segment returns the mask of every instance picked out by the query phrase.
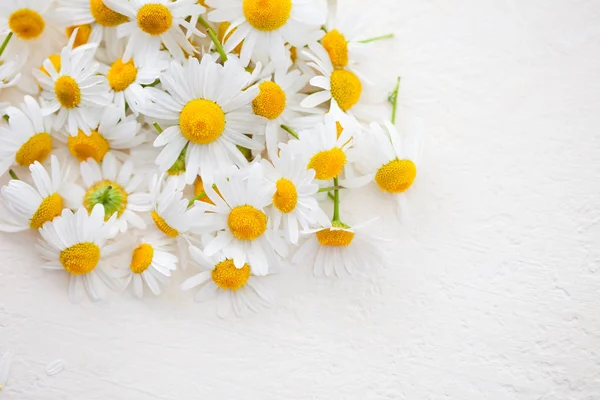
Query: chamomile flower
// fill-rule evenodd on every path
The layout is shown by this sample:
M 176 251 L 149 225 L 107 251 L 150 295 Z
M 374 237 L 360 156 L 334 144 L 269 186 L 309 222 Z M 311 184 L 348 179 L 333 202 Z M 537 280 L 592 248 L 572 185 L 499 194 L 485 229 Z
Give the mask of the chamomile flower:
M 239 268 L 235 266 L 233 260 L 225 257 L 221 252 L 209 257 L 197 247 L 191 245 L 190 253 L 202 272 L 184 281 L 181 286 L 182 291 L 201 286 L 195 296 L 195 301 L 202 302 L 216 297 L 218 301 L 217 310 L 219 317 L 224 318 L 228 316 L 232 309 L 241 318 L 248 310 L 257 311 L 261 308 L 269 307 L 273 302 L 273 297 L 266 287 L 261 282 L 262 278 L 252 275 L 250 266 L 246 264 Z
M 272 198 L 272 204 L 269 208 L 273 227 L 277 232 L 282 224 L 286 238 L 293 244 L 298 244 L 299 226 L 305 231 L 316 225 L 323 227 L 327 227 L 331 225 L 328 217 L 320 207 L 315 197 L 319 190 L 319 186 L 315 180 L 315 170 L 307 169 L 303 160 L 285 148 L 278 157 L 271 160 L 272 164 L 265 160 L 261 160 L 265 173 L 265 178 L 275 185 L 276 191 Z
M 324 13 L 318 0 L 206 0 L 207 5 L 215 9 L 208 13 L 208 19 L 214 22 L 230 22 L 229 31 L 233 32 L 225 42 L 224 47 L 226 52 L 230 52 L 243 41 L 240 57 L 243 65 L 247 66 L 250 60 L 267 64 L 270 60 L 280 67 L 284 67 L 289 62 L 285 46 L 286 42 L 301 49 L 306 43 L 307 37 L 318 39 L 322 34 L 319 29 L 325 22 Z
M 268 217 L 264 210 L 271 202 L 275 191 L 274 185 L 267 184 L 260 164 L 254 164 L 242 171 L 232 168 L 216 177 L 215 184 L 220 193 L 218 195 L 211 185 L 204 185 L 205 193 L 214 204 L 195 202 L 205 205 L 205 215 L 199 220 L 198 233 L 216 233 L 216 237 L 207 243 L 204 250 L 207 256 L 212 256 L 220 251 L 233 260 L 236 267 L 241 268 L 247 263 L 251 266 L 253 274 L 264 275 L 278 263 L 277 255 L 285 257 L 287 253 L 287 248 L 285 243 L 275 230 L 269 226 Z
M 205 12 L 205 8 L 193 0 L 133 0 L 129 1 L 115 0 L 103 0 L 105 5 L 130 19 L 117 27 L 117 34 L 119 38 L 127 37 L 127 46 L 122 58 L 124 62 L 128 62 L 132 56 L 142 56 L 146 53 L 158 53 L 162 45 L 177 59 L 181 61 L 185 59 L 185 53 L 193 54 L 195 49 L 189 40 L 192 34 L 202 37 L 206 36 L 195 27 L 199 15 Z M 182 27 L 186 29 L 187 35 L 183 32 Z
M 50 59 L 46 59 L 43 64 L 47 74 L 34 68 L 33 73 L 42 88 L 41 97 L 48 103 L 47 112 L 52 113 L 57 112 L 53 125 L 54 130 L 61 130 L 64 126 L 69 134 L 76 135 L 79 128 L 87 134 L 91 134 L 91 129 L 96 127 L 103 107 L 109 105 L 111 100 L 108 89 L 106 78 L 95 74 L 100 66 L 93 58 L 96 45 L 85 45 L 72 49 L 76 33 L 71 36 L 68 45 L 63 48 L 60 55 L 60 69 L 58 73 Z
M 164 147 L 156 161 L 162 173 L 172 166 L 186 146 L 185 169 L 186 182 L 191 185 L 198 174 L 206 181 L 212 181 L 214 171 L 228 169 L 231 165 L 246 166 L 248 161 L 236 146 L 240 146 L 252 150 L 261 150 L 264 146 L 259 140 L 246 136 L 246 134 L 261 134 L 264 130 L 264 119 L 253 114 L 251 103 L 259 91 L 258 87 L 245 88 L 251 79 L 251 75 L 243 69 L 238 59 L 232 56 L 222 65 L 218 64 L 210 57 L 204 56 L 201 62 L 194 58 L 189 59 L 182 65 L 176 62 L 172 62 L 169 69 L 161 77 L 162 84 L 169 94 L 155 88 L 145 88 L 152 103 L 143 106 L 142 112 L 150 117 L 164 119 L 170 126 L 155 139 L 154 146 Z
M 115 216 L 105 221 L 104 214 L 104 207 L 98 203 L 89 214 L 86 208 L 81 208 L 75 213 L 67 209 L 63 210 L 62 214 L 53 221 L 44 225 L 40 230 L 41 238 L 35 247 L 42 258 L 46 261 L 42 267 L 55 270 L 63 270 L 70 274 L 69 293 L 69 299 L 75 302 L 81 299 L 83 293 L 87 292 L 91 300 L 97 301 L 104 297 L 107 283 L 111 283 L 111 279 L 106 271 L 110 258 L 115 255 L 114 251 L 116 247 L 112 245 L 107 245 L 107 241 L 113 237 Z

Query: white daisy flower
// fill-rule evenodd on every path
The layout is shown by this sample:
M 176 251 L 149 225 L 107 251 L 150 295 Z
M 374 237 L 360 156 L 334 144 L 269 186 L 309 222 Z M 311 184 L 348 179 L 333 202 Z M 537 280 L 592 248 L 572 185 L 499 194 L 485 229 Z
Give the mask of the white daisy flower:
M 0 208 L 0 230 L 7 232 L 16 232 L 30 229 L 37 229 L 61 214 L 63 208 L 75 206 L 73 195 L 73 186 L 70 182 L 68 172 L 61 169 L 56 157 L 52 155 L 49 173 L 37 160 L 29 167 L 33 182 L 32 186 L 21 180 L 11 180 L 1 191 L 4 208 Z
M 113 225 L 115 221 L 116 215 L 105 221 L 104 216 L 104 207 L 98 203 L 89 214 L 86 208 L 81 208 L 75 213 L 67 209 L 63 210 L 62 214 L 53 221 L 44 225 L 40 230 L 41 238 L 35 248 L 46 262 L 42 267 L 47 269 L 64 270 L 70 274 L 69 299 L 75 302 L 80 300 L 85 290 L 91 299 L 97 301 L 104 297 L 106 284 L 112 283 L 106 271 L 109 258 L 115 255 L 116 245 L 106 245 L 108 239 L 113 237 Z
M 205 192 L 214 205 L 203 203 L 205 207 L 205 214 L 198 220 L 197 233 L 216 233 L 216 237 L 208 242 L 204 250 L 207 256 L 212 256 L 222 250 L 226 256 L 233 259 L 236 267 L 241 268 L 247 263 L 251 265 L 254 275 L 264 275 L 279 262 L 277 256 L 285 257 L 287 253 L 287 247 L 284 241 L 270 225 L 264 210 L 271 203 L 275 190 L 274 185 L 267 184 L 260 164 L 254 164 L 242 171 L 232 168 L 216 177 L 215 184 L 219 194 L 209 185 L 204 185 Z
M 150 117 L 164 119 L 170 126 L 156 138 L 154 145 L 158 147 L 165 146 L 156 161 L 160 171 L 165 171 L 171 167 L 180 155 L 183 149 L 187 146 L 185 162 L 186 174 L 186 182 L 191 185 L 198 174 L 206 181 L 211 181 L 214 171 L 228 169 L 231 165 L 246 166 L 248 161 L 236 146 L 240 146 L 252 150 L 262 150 L 263 146 L 259 140 L 249 137 L 245 134 L 261 134 L 264 130 L 264 119 L 252 113 L 251 103 L 260 90 L 255 86 L 246 88 L 252 76 L 242 68 L 238 59 L 231 57 L 222 65 L 218 64 L 210 57 L 203 57 L 201 62 L 194 58 L 189 59 L 182 65 L 172 61 L 170 69 L 161 76 L 162 86 L 170 93 L 154 88 L 146 88 L 149 97 L 154 104 L 144 105 L 142 112 Z
M 235 267 L 233 260 L 225 257 L 221 252 L 209 257 L 195 246 L 190 246 L 190 253 L 202 272 L 184 281 L 181 286 L 181 290 L 187 290 L 201 286 L 194 298 L 198 303 L 216 297 L 218 301 L 217 314 L 222 318 L 227 317 L 232 309 L 241 318 L 248 310 L 257 311 L 261 308 L 268 307 L 273 303 L 273 296 L 262 283 L 260 278 L 252 275 L 250 266 L 246 263 L 240 268 Z
M 303 47 L 307 42 L 307 37 L 316 40 L 322 35 L 320 28 L 325 22 L 326 13 L 320 6 L 320 0 L 206 0 L 207 4 L 214 9 L 208 13 L 208 19 L 214 22 L 230 22 L 229 31 L 233 32 L 224 45 L 225 52 L 230 52 L 243 41 L 240 57 L 243 65 L 247 66 L 250 60 L 266 64 L 271 60 L 279 67 L 285 67 L 289 59 L 284 45 L 288 43 L 299 48 Z
M 269 208 L 273 229 L 278 230 L 282 224 L 286 238 L 293 244 L 298 244 L 299 226 L 305 231 L 316 225 L 327 228 L 331 225 L 328 217 L 320 207 L 315 197 L 319 190 L 319 186 L 315 181 L 315 171 L 307 168 L 303 160 L 285 148 L 279 156 L 271 160 L 272 164 L 265 160 L 261 161 L 264 168 L 266 179 L 275 184 L 276 190 L 272 198 L 272 204 Z
M 19 108 L 13 107 L 9 107 L 4 111 L 9 118 L 7 127 L 0 126 L 0 175 L 4 175 L 11 166 L 16 165 L 27 167 L 36 161 L 44 162 L 51 153 L 53 143 L 50 126 L 51 124 L 47 117 L 43 115 L 40 105 L 31 96 L 25 96 L 24 101 Z
M 107 82 L 105 77 L 97 75 L 99 64 L 93 60 L 96 45 L 85 45 L 72 49 L 76 32 L 71 37 L 67 46 L 62 49 L 60 56 L 60 69 L 58 73 L 51 60 L 46 59 L 43 65 L 49 76 L 40 70 L 34 69 L 33 73 L 42 88 L 41 98 L 48 101 L 47 112 L 51 113 L 58 112 L 53 124 L 54 130 L 59 130 L 66 126 L 67 131 L 73 135 L 77 135 L 78 129 L 83 130 L 86 134 L 90 134 L 90 130 L 97 126 L 102 107 L 107 106 L 111 100 L 109 95 Z
M 14 354 L 10 351 L 5 352 L 0 360 L 0 390 L 2 390 L 6 385 L 8 381 L 10 373 L 10 369 L 12 364 L 13 355 Z
M 115 11 L 124 15 L 131 20 L 118 26 L 117 33 L 119 38 L 128 37 L 127 46 L 122 58 L 124 62 L 128 62 L 132 56 L 142 56 L 146 53 L 158 53 L 162 45 L 177 59 L 181 61 L 185 59 L 185 53 L 192 54 L 196 51 L 189 40 L 192 34 L 202 37 L 206 36 L 195 27 L 199 15 L 205 12 L 205 8 L 198 4 L 196 0 L 132 0 L 128 2 L 120 0 L 104 0 L 104 4 Z M 182 27 L 186 29 L 187 35 L 183 32 Z

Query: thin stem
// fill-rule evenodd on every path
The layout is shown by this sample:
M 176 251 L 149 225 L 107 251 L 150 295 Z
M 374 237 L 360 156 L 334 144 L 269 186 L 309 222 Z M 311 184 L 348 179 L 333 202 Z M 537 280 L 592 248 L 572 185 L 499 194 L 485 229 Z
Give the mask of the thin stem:
M 330 192 L 327 194 L 330 199 L 335 200 L 335 198 Z
M 153 125 L 159 134 L 160 134 L 164 131 L 163 130 L 156 121 L 155 123 L 154 121 Z
M 9 169 L 9 174 L 11 177 L 11 178 L 15 180 L 19 180 L 19 179 L 15 172 L 11 169 Z
M 215 45 L 217 50 L 220 55 L 223 62 L 227 61 L 227 56 L 220 41 L 219 40 L 215 32 L 211 26 L 200 16 L 198 18 L 198 22 L 206 29 L 208 34 L 212 41 Z
M 286 131 L 295 138 L 298 139 L 299 139 L 299 136 L 294 130 L 287 126 L 282 124 L 281 127 L 283 129 Z
M 392 33 L 384 35 L 383 35 L 371 38 L 358 41 L 358 43 L 360 43 L 364 44 L 376 41 L 385 39 L 389 39 L 394 38 L 394 34 Z
M 335 222 L 341 222 L 340 219 L 339 202 L 340 204 L 339 197 L 339 189 L 335 189 L 334 192 L 334 206 L 333 217 L 332 221 Z M 339 186 L 338 183 L 338 179 L 336 176 L 334 179 L 334 185 L 335 187 Z
M 9 42 L 13 35 L 13 32 L 9 32 L 9 34 L 8 34 L 0 47 L 0 56 L 2 55 Z
M 207 196 L 206 193 L 207 192 L 202 192 L 190 200 L 188 204 L 188 208 L 192 206 L 193 205 L 195 201 L 202 199 L 202 198 Z
M 394 90 L 390 95 L 388 99 L 388 100 L 392 105 L 392 113 L 391 120 L 392 124 L 395 124 L 396 120 L 397 103 L 399 90 L 400 88 L 401 78 L 400 76 L 397 78 L 397 82 Z
M 342 186 L 332 186 L 328 187 L 322 188 L 317 191 L 320 193 L 333 191 L 331 190 L 342 190 L 346 188 Z

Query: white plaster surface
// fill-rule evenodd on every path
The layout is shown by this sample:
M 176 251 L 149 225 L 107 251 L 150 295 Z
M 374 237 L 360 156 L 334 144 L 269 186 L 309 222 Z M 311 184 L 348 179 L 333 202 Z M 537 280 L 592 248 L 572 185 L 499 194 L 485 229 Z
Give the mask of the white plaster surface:
M 399 115 L 402 120 L 419 116 L 427 126 L 426 155 L 411 197 L 411 222 L 400 227 L 390 218 L 382 219 L 379 230 L 394 238 L 387 248 L 391 261 L 368 279 L 315 280 L 304 267 L 268 279 L 279 299 L 275 308 L 243 319 L 219 320 L 211 306 L 193 303 L 191 294 L 171 290 L 166 296 L 136 301 L 129 294 L 117 295 L 102 304 L 70 304 L 65 275 L 42 271 L 30 243 L 20 236 L 0 235 L 0 353 L 12 348 L 15 354 L 11 377 L 0 398 L 12 400 L 47 399 L 149 400 L 224 399 L 297 400 L 401 399 L 414 400 L 599 400 L 600 390 L 600 2 L 579 0 L 375 0 L 349 3 L 373 9 L 376 27 L 393 27 L 398 41 L 382 45 L 381 66 L 388 79 L 399 73 L 403 76 Z M 394 207 L 371 188 L 343 199 L 343 210 L 351 223 L 378 214 L 391 216 Z M 56 359 L 64 360 L 64 371 L 52 377 L 45 374 L 46 365 Z

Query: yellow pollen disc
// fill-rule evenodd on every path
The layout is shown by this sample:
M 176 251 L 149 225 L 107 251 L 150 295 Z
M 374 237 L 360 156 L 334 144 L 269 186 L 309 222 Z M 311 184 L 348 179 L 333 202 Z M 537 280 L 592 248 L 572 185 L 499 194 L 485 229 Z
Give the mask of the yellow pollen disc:
M 107 77 L 109 83 L 112 89 L 116 91 L 122 91 L 128 88 L 136 79 L 138 71 L 134 64 L 133 59 L 129 60 L 127 63 L 123 63 L 121 59 L 117 59 L 111 66 L 108 72 Z
M 212 279 L 219 288 L 226 290 L 238 290 L 245 286 L 249 278 L 251 269 L 248 264 L 244 264 L 244 266 L 239 269 L 235 267 L 233 260 L 227 259 L 217 264 L 212 272 Z
M 119 13 L 118 13 L 104 5 L 103 0 L 90 0 L 90 11 L 96 22 L 101 25 L 107 27 L 113 27 L 121 24 L 127 21 L 127 17 Z
M 73 48 L 80 46 L 87 43 L 91 34 L 92 29 L 90 24 L 85 24 L 83 25 L 67 27 L 66 32 L 67 37 L 70 37 L 76 28 L 80 28 L 79 29 L 74 41 Z
M 391 193 L 401 193 L 409 189 L 412 185 L 416 177 L 417 172 L 416 165 L 410 160 L 404 159 L 402 160 L 396 159 L 382 166 L 377 172 L 375 177 L 375 181 L 382 190 Z
M 150 35 L 155 36 L 163 34 L 171 28 L 173 20 L 172 12 L 163 4 L 145 4 L 139 10 L 137 16 L 137 21 L 138 25 L 142 31 Z
M 11 31 L 20 38 L 26 40 L 35 39 L 41 35 L 45 28 L 45 21 L 39 13 L 33 10 L 26 8 L 22 8 L 11 14 L 8 19 L 8 24 Z
M 267 225 L 267 216 L 261 211 L 249 205 L 244 205 L 242 206 L 238 206 L 232 209 L 228 217 L 228 225 L 230 230 L 234 237 L 240 240 L 253 240 L 261 236 L 266 231 Z
M 339 148 L 335 147 L 330 150 L 322 151 L 314 155 L 310 160 L 306 169 L 315 169 L 315 177 L 320 180 L 328 180 L 338 176 L 342 171 L 343 168 L 346 163 L 346 154 Z
M 53 193 L 42 200 L 40 205 L 30 220 L 30 228 L 34 229 L 38 229 L 42 227 L 45 222 L 52 221 L 56 217 L 61 214 L 63 207 L 63 200 L 57 193 Z
M 35 134 L 31 137 L 20 147 L 15 156 L 15 161 L 22 166 L 28 166 L 36 161 L 43 162 L 49 155 L 52 149 L 52 139 L 51 135 L 45 132 Z
M 294 210 L 296 206 L 298 198 L 297 191 L 295 186 L 292 182 L 284 178 L 280 178 L 276 183 L 276 191 L 273 197 L 273 203 L 277 209 L 283 213 L 288 213 Z
M 335 68 L 341 68 L 345 67 L 348 63 L 348 44 L 344 36 L 336 28 L 326 34 L 322 39 L 322 44 L 325 49 L 329 55 L 330 59 L 332 63 Z
M 218 29 L 218 38 L 221 43 L 222 43 L 226 42 L 229 38 L 236 30 L 236 28 L 232 29 L 232 30 L 229 34 L 225 35 L 231 24 L 228 22 L 223 22 L 219 24 Z M 238 54 L 240 54 L 243 43 L 243 41 L 242 41 L 233 49 L 233 53 Z
M 158 229 L 162 231 L 166 236 L 171 237 L 173 238 L 178 236 L 179 232 L 175 229 L 168 225 L 165 221 L 156 211 L 152 211 L 151 216 L 154 222 Z
M 355 235 L 354 233 L 349 231 L 336 229 L 337 230 L 329 229 L 324 229 L 316 232 L 317 239 L 322 246 L 334 246 L 338 247 L 343 246 L 345 247 L 350 245 Z
M 246 19 L 255 29 L 262 31 L 272 31 L 280 28 L 285 25 L 289 18 L 290 18 L 292 6 L 292 0 L 243 0 L 243 11 Z
M 61 251 L 59 258 L 60 261 L 66 271 L 74 275 L 79 275 L 86 274 L 94 270 L 98 263 L 100 258 L 100 249 L 94 242 L 83 242 L 76 244 Z
M 100 133 L 95 130 L 91 130 L 91 135 L 86 135 L 83 131 L 79 130 L 77 136 L 68 136 L 67 143 L 70 153 L 81 162 L 85 161 L 89 158 L 93 158 L 96 162 L 101 162 L 106 154 L 110 149 L 109 143 Z
M 54 67 L 57 72 L 59 72 L 61 67 L 61 61 L 60 54 L 51 54 L 48 58 Z M 48 72 L 43 65 L 40 67 L 40 71 L 49 76 Z
M 81 91 L 78 84 L 72 77 L 68 76 L 62 76 L 57 79 L 55 83 L 54 90 L 56 97 L 62 107 L 71 109 L 76 107 L 80 104 L 81 100 Z
M 212 101 L 203 99 L 196 99 L 187 103 L 184 107 L 179 118 L 180 128 L 184 137 L 190 141 L 197 144 L 208 144 L 218 139 L 221 135 L 225 127 L 225 114 L 219 105 Z
M 257 97 L 252 100 L 252 107 L 255 114 L 266 118 L 270 120 L 273 120 L 280 116 L 286 106 L 286 95 L 279 85 L 270 81 L 265 81 L 259 85 L 260 92 Z
M 154 250 L 152 246 L 147 243 L 143 243 L 133 250 L 131 263 L 130 268 L 133 273 L 140 274 L 146 270 L 151 264 L 153 259 L 154 254 Z
M 335 99 L 339 106 L 343 111 L 347 111 L 353 107 L 359 100 L 362 93 L 362 85 L 358 77 L 350 71 L 337 69 L 333 71 L 330 81 L 332 97 Z

